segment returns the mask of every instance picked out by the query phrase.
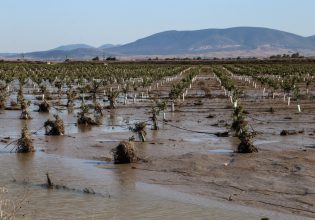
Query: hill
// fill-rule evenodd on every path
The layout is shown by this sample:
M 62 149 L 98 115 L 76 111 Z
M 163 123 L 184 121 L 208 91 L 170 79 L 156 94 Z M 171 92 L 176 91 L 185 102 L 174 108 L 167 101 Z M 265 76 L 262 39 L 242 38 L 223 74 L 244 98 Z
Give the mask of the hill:
M 276 54 L 289 53 L 293 53 L 298 52 L 304 55 L 315 55 L 315 36 L 305 37 L 282 31 L 267 28 L 255 27 L 234 27 L 236 28 L 218 29 L 210 29 L 191 31 L 167 31 L 158 33 L 138 40 L 134 42 L 123 45 L 119 45 L 105 44 L 97 48 L 84 44 L 74 44 L 61 46 L 47 51 L 34 52 L 24 54 L 26 59 L 53 60 L 64 60 L 66 57 L 72 59 L 90 59 L 96 56 L 104 57 L 102 56 L 137 57 L 157 56 L 170 57 L 174 56 L 181 57 L 206 56 L 209 57 L 221 57 L 250 56 L 264 57 Z M 0 57 L 13 59 L 16 57 L 20 58 L 21 54 L 0 54 Z

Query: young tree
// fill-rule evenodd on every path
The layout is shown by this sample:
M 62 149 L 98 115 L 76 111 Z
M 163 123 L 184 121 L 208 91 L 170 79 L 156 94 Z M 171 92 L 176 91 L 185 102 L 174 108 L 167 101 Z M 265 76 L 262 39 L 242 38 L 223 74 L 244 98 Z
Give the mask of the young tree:
M 140 141 L 145 142 L 145 138 L 146 134 L 147 134 L 145 130 L 146 126 L 146 122 L 137 122 L 139 123 L 135 123 L 134 127 L 129 127 L 129 131 L 130 130 L 135 133 L 137 133 Z
M 109 108 L 111 109 L 115 109 L 116 107 L 116 100 L 118 97 L 120 93 L 119 91 L 107 90 L 106 94 L 107 94 L 108 99 L 110 103 L 110 104 Z

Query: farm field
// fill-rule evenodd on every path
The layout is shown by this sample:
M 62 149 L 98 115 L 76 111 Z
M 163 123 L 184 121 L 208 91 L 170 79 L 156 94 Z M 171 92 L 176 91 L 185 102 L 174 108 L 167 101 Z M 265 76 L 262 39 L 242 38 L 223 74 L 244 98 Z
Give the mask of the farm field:
M 7 199 L 12 202 L 1 207 L 6 215 L 14 215 L 19 219 L 59 219 L 71 216 L 75 219 L 203 219 L 210 215 L 215 219 L 315 219 L 315 62 L 282 62 L 275 63 L 243 62 L 219 63 L 134 62 L 122 63 L 24 63 L 0 62 L 0 185 L 6 192 L 0 192 L 0 200 Z M 115 149 L 123 140 L 133 146 L 136 153 L 129 163 L 123 165 L 115 156 Z M 56 121 L 63 123 L 62 129 L 53 130 Z M 32 141 L 31 148 L 25 147 L 25 140 Z

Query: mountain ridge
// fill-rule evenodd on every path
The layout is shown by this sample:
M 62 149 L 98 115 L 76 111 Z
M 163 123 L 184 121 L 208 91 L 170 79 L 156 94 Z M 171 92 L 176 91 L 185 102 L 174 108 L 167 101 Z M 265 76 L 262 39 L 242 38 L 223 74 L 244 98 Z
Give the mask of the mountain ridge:
M 47 60 L 51 59 L 56 60 L 61 60 L 67 57 L 71 59 L 90 59 L 96 56 L 108 56 L 129 57 L 140 56 L 144 57 L 149 56 L 173 56 L 182 57 L 205 56 L 210 57 L 219 56 L 259 56 L 263 57 L 280 53 L 291 53 L 298 52 L 313 55 L 315 54 L 315 35 L 305 37 L 288 32 L 262 27 L 234 27 L 222 29 L 207 29 L 182 31 L 172 30 L 156 33 L 151 35 L 123 45 L 119 45 L 105 44 L 97 48 L 86 44 L 75 44 L 65 45 L 46 51 L 33 52 L 24 54 L 25 58 Z M 11 54 L 3 57 L 15 58 L 15 56 Z
M 95 48 L 91 46 L 86 44 L 68 44 L 66 45 L 62 45 L 58 47 L 48 50 L 50 51 L 54 51 L 58 50 L 63 51 L 69 51 L 77 49 L 81 49 L 86 48 L 84 49 L 91 48 Z
M 315 50 L 315 45 L 313 44 L 311 39 L 287 32 L 266 28 L 244 27 L 234 27 L 236 28 L 218 29 L 206 29 L 194 31 L 167 31 L 158 33 L 138 40 L 133 42 L 113 49 L 109 49 L 111 52 L 123 54 L 133 54 L 142 55 L 159 54 L 163 55 L 170 54 L 193 53 L 197 53 L 201 51 L 207 52 L 211 52 L 241 50 L 249 50 L 256 49 L 263 46 L 266 47 L 266 46 L 279 48 L 298 49 L 310 49 Z

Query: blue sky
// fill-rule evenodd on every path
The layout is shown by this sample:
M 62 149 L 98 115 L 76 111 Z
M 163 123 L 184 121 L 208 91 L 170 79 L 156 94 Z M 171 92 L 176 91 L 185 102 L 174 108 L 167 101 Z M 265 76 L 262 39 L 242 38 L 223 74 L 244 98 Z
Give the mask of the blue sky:
M 50 49 L 60 45 L 76 43 L 85 43 L 94 46 L 99 46 L 106 43 L 123 44 L 159 32 L 167 30 L 192 30 L 212 28 L 223 28 L 239 26 L 246 26 L 267 27 L 286 31 L 305 36 L 315 35 L 315 0 L 309 0 L 154 0 L 49 0 L 0 0 L 0 40 L 0 52 L 24 52 Z

